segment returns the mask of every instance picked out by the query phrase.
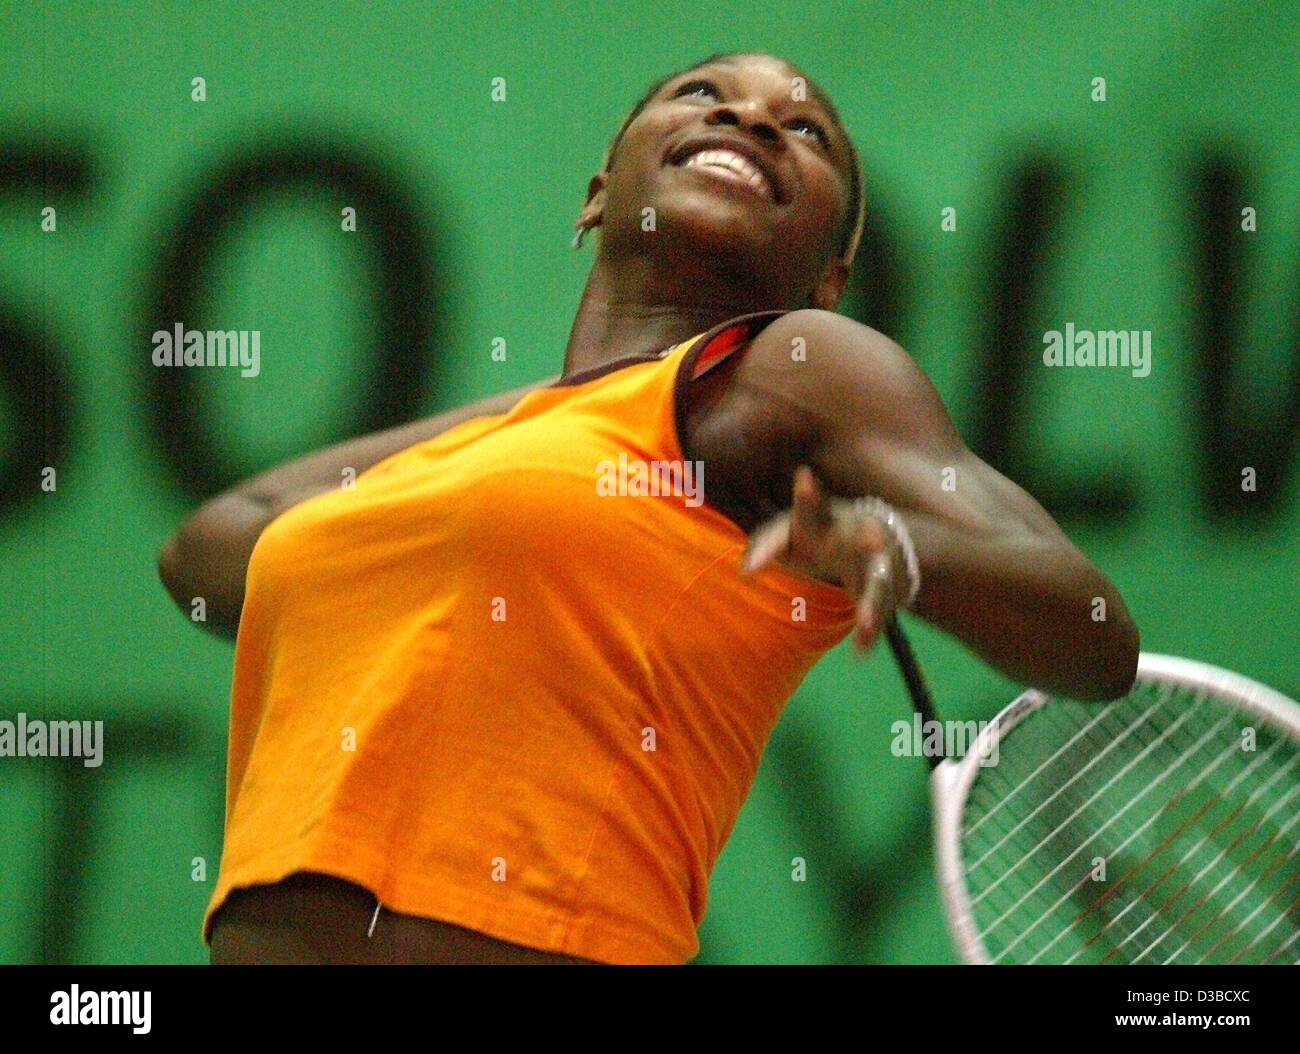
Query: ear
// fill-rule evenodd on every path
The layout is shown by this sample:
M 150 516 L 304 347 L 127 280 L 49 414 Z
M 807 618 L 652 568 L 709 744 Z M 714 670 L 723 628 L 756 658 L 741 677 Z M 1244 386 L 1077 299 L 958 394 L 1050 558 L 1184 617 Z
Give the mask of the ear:
M 846 285 L 849 269 L 845 261 L 837 256 L 826 267 L 819 278 L 810 296 L 810 306 L 827 311 L 834 311 Z
M 588 186 L 586 202 L 580 211 L 574 229 L 584 227 L 590 230 L 602 223 L 606 192 L 607 175 L 603 170 L 591 177 Z

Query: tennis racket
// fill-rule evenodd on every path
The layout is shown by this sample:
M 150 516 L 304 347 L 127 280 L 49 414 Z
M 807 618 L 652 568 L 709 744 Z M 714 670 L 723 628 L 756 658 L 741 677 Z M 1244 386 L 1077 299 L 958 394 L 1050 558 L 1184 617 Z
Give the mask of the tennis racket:
M 1186 659 L 1142 653 L 1133 689 L 1121 699 L 1103 703 L 1079 702 L 1028 689 L 979 731 L 964 757 L 931 757 L 937 870 L 948 922 L 960 956 L 968 963 L 1300 964 L 1300 705 L 1271 689 L 1229 671 Z M 897 621 L 891 620 L 886 633 L 916 709 L 927 726 L 936 718 L 920 669 Z

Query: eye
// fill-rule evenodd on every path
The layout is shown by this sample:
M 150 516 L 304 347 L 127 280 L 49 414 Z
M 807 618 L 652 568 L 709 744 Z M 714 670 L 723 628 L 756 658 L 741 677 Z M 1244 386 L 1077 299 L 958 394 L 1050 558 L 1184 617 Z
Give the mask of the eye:
M 810 133 L 816 137 L 825 149 L 830 150 L 830 138 L 823 125 L 810 118 L 797 118 L 789 122 L 787 126 L 797 131 L 806 130 L 805 134 Z
M 699 95 L 707 93 L 717 100 L 721 100 L 721 93 L 713 82 L 702 79 L 696 79 L 687 82 L 677 88 L 671 97 L 676 98 Z

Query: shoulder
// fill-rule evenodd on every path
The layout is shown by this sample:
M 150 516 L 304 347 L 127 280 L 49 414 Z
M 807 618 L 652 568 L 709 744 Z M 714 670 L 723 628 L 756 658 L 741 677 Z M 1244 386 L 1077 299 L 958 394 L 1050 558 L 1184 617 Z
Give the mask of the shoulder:
M 780 394 L 830 430 L 863 427 L 927 426 L 945 429 L 951 425 L 938 393 L 916 361 L 898 343 L 877 330 L 835 312 L 813 309 L 794 310 L 772 321 L 753 338 L 738 371 L 737 382 Z
M 887 337 L 875 330 L 837 312 L 808 308 L 785 312 L 767 325 L 755 338 L 755 342 L 774 339 L 773 335 L 791 340 L 802 339 L 832 346 L 861 347 L 888 341 Z
M 831 311 L 808 308 L 786 312 L 769 323 L 754 339 L 755 345 L 780 344 L 787 347 L 798 341 L 817 346 L 829 354 L 850 353 L 860 354 L 881 351 L 891 354 L 894 349 L 901 350 L 893 341 L 882 333 L 851 318 Z

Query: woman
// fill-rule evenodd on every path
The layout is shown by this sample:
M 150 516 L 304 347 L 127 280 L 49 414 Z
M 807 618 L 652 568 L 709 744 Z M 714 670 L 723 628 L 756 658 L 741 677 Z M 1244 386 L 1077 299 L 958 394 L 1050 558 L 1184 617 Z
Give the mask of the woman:
M 258 477 L 203 506 L 162 549 L 159 572 L 179 604 L 202 594 L 215 624 L 238 632 L 233 685 L 226 837 L 220 876 L 204 923 L 214 962 L 683 962 L 695 954 L 709 873 L 732 827 L 780 709 L 817 658 L 849 632 L 865 648 L 901 603 L 957 637 L 1008 676 L 1085 699 L 1123 695 L 1135 676 L 1138 634 L 1114 588 L 1029 496 L 967 451 L 930 382 L 898 345 L 835 313 L 863 223 L 856 152 L 831 104 L 790 64 L 766 54 L 716 55 L 654 86 L 627 119 L 590 184 L 577 227 L 602 233 L 559 378 L 312 455 Z

